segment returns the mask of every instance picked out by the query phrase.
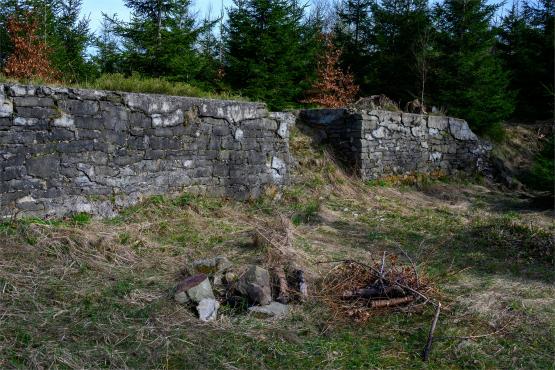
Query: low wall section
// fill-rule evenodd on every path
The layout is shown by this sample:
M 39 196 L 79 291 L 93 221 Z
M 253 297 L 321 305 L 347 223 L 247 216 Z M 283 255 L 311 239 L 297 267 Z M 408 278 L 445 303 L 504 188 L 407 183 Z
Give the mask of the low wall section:
M 424 173 L 439 171 L 449 174 L 460 172 L 470 173 L 484 170 L 491 146 L 477 137 L 470 129 L 466 121 L 459 119 L 448 117 L 373 110 L 323 109 L 302 110 L 299 115 L 301 122 L 318 129 L 325 134 L 327 142 L 333 146 L 338 157 L 352 168 L 364 179 L 375 179 L 385 175 L 393 175 L 419 172 Z
M 270 114 L 264 104 L 154 95 L 60 88 L 0 84 L 0 216 L 9 217 L 16 215 L 62 216 L 76 212 L 87 212 L 104 216 L 114 215 L 119 208 L 135 203 L 146 195 L 178 192 L 184 190 L 242 199 L 258 196 L 266 185 L 287 183 L 288 177 L 287 169 L 290 159 L 288 144 L 290 117 L 286 114 Z

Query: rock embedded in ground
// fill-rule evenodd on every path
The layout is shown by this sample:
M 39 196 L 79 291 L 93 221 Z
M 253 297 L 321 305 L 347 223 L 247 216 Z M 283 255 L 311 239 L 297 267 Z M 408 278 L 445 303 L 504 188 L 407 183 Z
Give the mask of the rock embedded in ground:
M 254 316 L 260 318 L 275 318 L 282 317 L 288 314 L 289 310 L 289 306 L 278 302 L 271 302 L 270 304 L 262 306 L 253 306 L 248 308 L 249 313 Z
M 219 307 L 219 302 L 214 299 L 210 298 L 203 298 L 197 306 L 197 310 L 199 315 L 199 320 L 206 322 L 215 320 L 217 316 L 217 312 Z
M 206 259 L 196 260 L 192 262 L 195 272 L 204 274 L 213 275 L 218 273 L 222 273 L 228 269 L 232 266 L 231 262 L 224 256 L 217 256 L 217 257 Z
M 245 273 L 241 277 L 237 285 L 237 290 L 242 294 L 247 296 L 254 303 L 262 305 L 268 305 L 272 300 L 270 280 L 270 273 L 265 269 L 255 265 L 251 265 Z
M 238 277 L 236 273 L 231 271 L 227 271 L 224 276 L 225 282 L 226 284 L 230 284 L 235 282 L 238 281 Z
M 205 274 L 200 274 L 198 275 L 190 276 L 181 281 L 178 285 L 174 296 L 175 300 L 180 303 L 187 303 L 190 301 L 197 303 L 204 299 L 215 299 L 212 289 L 212 287 L 208 278 Z

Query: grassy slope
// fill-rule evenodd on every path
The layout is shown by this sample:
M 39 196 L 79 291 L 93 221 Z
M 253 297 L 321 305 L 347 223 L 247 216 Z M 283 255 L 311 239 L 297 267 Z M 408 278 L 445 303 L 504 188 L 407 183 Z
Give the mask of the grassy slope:
M 300 161 L 295 184 L 281 192 L 270 188 L 265 198 L 245 204 L 184 194 L 176 198 L 155 197 L 111 220 L 88 221 L 86 217 L 48 223 L 30 220 L 0 226 L 0 363 L 0 367 L 123 368 L 424 368 L 419 358 L 433 313 L 429 310 L 372 317 L 366 324 L 353 324 L 332 315 L 316 298 L 302 306 L 294 306 L 290 317 L 280 322 L 259 321 L 224 307 L 217 323 L 200 324 L 192 311 L 171 301 L 171 291 L 184 265 L 193 258 L 226 255 L 237 264 L 251 262 L 264 263 L 276 252 L 253 244 L 245 236 L 254 224 L 273 223 L 282 214 L 293 221 L 294 248 L 287 255 L 307 269 L 313 283 L 331 267 L 314 262 L 348 257 L 363 260 L 401 244 L 433 279 L 444 307 L 429 368 L 550 368 L 553 364 L 553 336 L 555 332 L 555 293 L 552 254 L 553 218 L 549 213 L 528 209 L 527 202 L 474 183 L 421 181 L 416 187 L 369 186 L 344 175 L 322 149 L 311 149 L 308 138 L 297 133 L 292 139 L 293 152 Z M 486 334 L 499 331 L 495 334 L 467 341 L 451 337 Z
M 180 96 L 230 100 L 246 101 L 247 99 L 239 95 L 224 91 L 216 92 L 206 91 L 196 86 L 187 83 L 171 81 L 161 78 L 143 77 L 139 75 L 125 76 L 122 74 L 104 74 L 95 80 L 74 84 L 65 82 L 59 83 L 55 83 L 38 80 L 20 81 L 7 78 L 0 73 L 0 83 L 16 83 L 36 85 L 59 85 L 64 87 L 68 87 L 114 91 L 143 93 L 162 94 L 174 96 Z

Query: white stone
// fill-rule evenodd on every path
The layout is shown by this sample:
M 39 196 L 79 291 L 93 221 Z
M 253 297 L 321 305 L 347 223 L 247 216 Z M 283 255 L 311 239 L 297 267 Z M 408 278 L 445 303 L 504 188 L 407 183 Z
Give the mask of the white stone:
M 272 160 L 271 165 L 272 173 L 272 177 L 274 181 L 278 182 L 282 180 L 286 171 L 286 163 L 281 159 L 277 157 L 273 157 Z
M 72 116 L 64 112 L 62 112 L 60 117 L 53 120 L 52 124 L 53 126 L 64 127 L 73 127 L 74 125 L 74 120 Z
M 236 128 L 234 136 L 236 141 L 237 140 L 239 141 L 243 138 L 244 134 L 243 130 L 239 129 L 241 128 Z
M 290 128 L 294 126 L 296 118 L 294 114 L 286 112 L 271 112 L 270 117 L 276 120 L 279 124 L 278 128 L 277 133 L 281 138 L 288 138 L 289 134 Z
M 217 317 L 217 312 L 219 308 L 219 302 L 214 299 L 210 298 L 203 298 L 197 306 L 197 310 L 199 315 L 199 320 L 206 322 L 215 320 Z
M 19 198 L 16 203 L 18 204 L 29 203 L 34 203 L 37 201 L 31 196 L 24 196 L 26 197 Z
M 386 130 L 384 127 L 380 127 L 373 131 L 372 130 L 372 135 L 373 137 L 378 139 L 380 138 L 384 138 L 386 134 Z
M 435 162 L 441 160 L 442 156 L 442 153 L 438 152 L 432 152 L 430 155 L 430 161 L 434 161 Z
M 262 306 L 253 306 L 248 308 L 249 313 L 254 316 L 262 318 L 275 318 L 282 317 L 288 314 L 289 308 L 287 305 L 277 302 L 272 301 L 270 304 Z
M 172 113 L 168 115 L 156 114 L 152 114 L 152 121 L 153 127 L 171 127 L 179 125 L 184 123 L 184 115 L 182 109 L 178 109 Z
M 19 117 L 15 117 L 14 121 L 14 125 L 19 126 L 32 126 L 38 123 L 38 119 L 34 118 L 27 118 Z
M 0 118 L 3 117 L 9 117 L 12 115 L 13 111 L 13 105 L 12 100 L 8 98 L 1 92 L 3 90 L 0 90 Z M 3 88 L 2 84 L 1 86 L 0 84 L 0 88 Z

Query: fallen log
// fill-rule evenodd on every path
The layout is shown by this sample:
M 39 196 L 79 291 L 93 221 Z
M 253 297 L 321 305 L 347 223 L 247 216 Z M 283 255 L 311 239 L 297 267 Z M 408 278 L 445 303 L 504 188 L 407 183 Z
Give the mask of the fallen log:
M 390 307 L 405 304 L 410 302 L 416 299 L 412 296 L 407 296 L 405 297 L 395 298 L 379 300 L 374 300 L 370 301 L 370 306 L 373 308 L 377 308 Z

